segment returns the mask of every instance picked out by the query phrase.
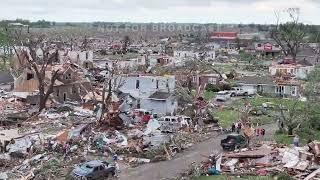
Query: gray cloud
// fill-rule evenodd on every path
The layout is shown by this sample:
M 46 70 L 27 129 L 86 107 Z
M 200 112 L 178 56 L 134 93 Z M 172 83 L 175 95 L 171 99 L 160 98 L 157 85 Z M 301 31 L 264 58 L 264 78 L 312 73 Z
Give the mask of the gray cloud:
M 9 19 L 22 18 L 35 20 L 42 19 L 46 19 L 56 21 L 174 21 L 211 22 L 212 19 L 221 22 L 235 22 L 252 23 L 250 22 L 264 23 L 269 21 L 268 16 L 273 16 L 272 11 L 267 9 L 277 8 L 279 2 L 289 7 L 295 1 L 295 4 L 304 8 L 301 13 L 305 14 L 305 18 L 314 23 L 320 24 L 320 20 L 317 18 L 319 14 L 315 9 L 319 10 L 320 0 L 284 0 L 279 1 L 275 0 L 1 0 L 0 13 L 0 19 Z M 259 7 L 254 6 L 260 3 Z M 182 10 L 187 9 L 187 11 Z

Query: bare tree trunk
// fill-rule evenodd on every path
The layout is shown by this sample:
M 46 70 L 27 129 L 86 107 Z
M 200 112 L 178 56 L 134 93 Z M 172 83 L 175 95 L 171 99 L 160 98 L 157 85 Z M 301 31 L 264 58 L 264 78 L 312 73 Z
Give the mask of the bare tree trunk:
M 288 126 L 288 135 L 293 135 L 293 129 L 295 129 L 291 126 Z
M 111 103 L 112 91 L 112 79 L 109 79 L 108 84 L 108 94 L 105 101 L 106 109 L 109 109 L 110 101 Z
M 99 121 L 103 120 L 102 119 L 103 116 L 104 118 L 105 106 L 105 100 L 104 102 L 105 98 L 105 92 L 106 90 L 105 85 L 104 85 L 102 93 L 102 99 L 103 103 L 102 101 L 101 111 L 101 115 Z
M 44 108 L 45 110 L 46 105 L 46 101 L 44 91 L 45 91 L 44 88 L 43 83 L 39 81 L 39 112 L 41 112 Z

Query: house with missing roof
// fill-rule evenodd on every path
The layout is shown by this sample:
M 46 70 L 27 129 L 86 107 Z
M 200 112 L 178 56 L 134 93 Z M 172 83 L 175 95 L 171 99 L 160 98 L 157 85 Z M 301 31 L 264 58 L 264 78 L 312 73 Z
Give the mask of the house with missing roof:
M 236 39 L 238 38 L 238 32 L 212 32 L 210 38 L 212 41 L 218 44 L 223 47 L 230 48 L 235 46 Z
M 143 109 L 153 112 L 151 113 L 164 114 L 172 114 L 177 111 L 178 104 L 176 99 L 174 95 L 175 87 L 175 76 L 161 76 L 139 75 L 123 75 L 121 79 L 122 83 L 123 83 L 118 90 L 122 100 L 132 109 Z
M 86 79 L 81 69 L 76 66 L 72 64 L 65 64 L 59 65 L 48 66 L 46 70 L 45 77 L 45 82 L 49 85 L 51 80 L 52 72 L 59 69 L 58 77 L 54 84 L 53 88 L 53 92 L 50 96 L 51 100 L 62 103 L 68 101 L 76 101 L 81 102 L 83 96 L 85 96 L 90 90 L 90 81 Z M 29 68 L 25 68 L 22 74 L 15 80 L 14 85 L 14 93 L 24 99 L 31 104 L 38 104 L 38 90 L 39 82 L 37 78 L 36 74 L 33 70 Z
M 202 60 L 211 61 L 215 60 L 216 56 L 215 50 L 210 48 L 204 47 L 195 48 L 197 47 L 183 47 L 175 50 L 174 49 L 173 56 L 174 58 L 185 59 L 191 59 Z
M 292 78 L 301 79 L 306 79 L 309 73 L 314 69 L 314 65 L 309 62 L 305 59 L 302 60 L 297 62 L 292 61 L 292 59 L 288 58 L 286 58 L 282 60 L 277 62 L 273 62 L 271 66 L 269 67 L 269 71 L 272 76 L 288 76 Z
M 271 56 L 272 57 L 276 57 L 280 55 L 281 51 L 281 47 L 277 44 L 275 42 L 269 41 L 261 41 L 257 43 L 254 43 L 254 48 L 256 53 L 261 56 L 263 57 L 267 57 Z
M 249 89 L 254 91 L 258 93 L 258 94 L 274 96 L 287 97 L 296 97 L 300 95 L 301 88 L 300 83 L 296 80 L 290 79 L 286 79 L 282 77 L 276 78 L 271 77 L 273 76 L 245 76 L 238 79 L 237 84 L 244 89 Z

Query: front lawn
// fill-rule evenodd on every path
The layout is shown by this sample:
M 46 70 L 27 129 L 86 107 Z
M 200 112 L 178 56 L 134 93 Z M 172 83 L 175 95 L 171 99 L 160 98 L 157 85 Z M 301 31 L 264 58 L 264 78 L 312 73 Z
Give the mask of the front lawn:
M 310 129 L 309 130 L 299 129 L 300 130 L 296 133 L 298 134 L 300 139 L 301 145 L 306 145 L 309 140 L 313 141 L 314 140 L 319 140 L 320 138 L 320 132 Z M 282 144 L 288 145 L 293 144 L 293 136 L 288 136 L 287 134 L 283 133 L 276 133 L 274 136 L 275 139 L 277 143 Z
M 206 90 L 204 93 L 204 98 L 206 101 L 210 101 L 215 97 L 216 93 L 217 92 L 209 91 Z
M 293 137 L 290 137 L 286 134 L 278 133 L 277 132 L 274 136 L 276 142 L 280 144 L 288 145 L 293 144 Z
M 219 118 L 219 123 L 221 127 L 226 128 L 231 128 L 232 123 L 236 122 L 239 118 L 239 113 L 237 111 L 233 110 L 222 109 L 218 111 L 214 114 Z

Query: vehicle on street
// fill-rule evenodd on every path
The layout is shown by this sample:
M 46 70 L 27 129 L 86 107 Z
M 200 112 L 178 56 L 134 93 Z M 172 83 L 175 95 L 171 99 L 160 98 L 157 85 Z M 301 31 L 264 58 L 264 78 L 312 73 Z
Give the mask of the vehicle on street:
M 98 160 L 94 160 L 92 161 L 86 162 L 78 166 L 72 171 L 72 175 L 73 179 L 89 179 L 94 180 L 103 179 L 107 179 L 113 177 L 115 174 L 116 169 L 115 166 L 107 162 Z
M 248 142 L 246 137 L 240 134 L 229 134 L 225 139 L 221 140 L 221 145 L 223 149 L 223 150 L 232 151 L 236 149 L 238 149 L 246 147 Z
M 232 97 L 239 96 L 246 96 L 253 95 L 255 94 L 255 90 L 253 89 L 245 89 L 241 87 L 234 87 L 228 92 L 230 92 Z
M 228 91 L 221 91 L 217 93 L 215 100 L 218 101 L 224 101 L 222 102 L 227 101 L 230 99 L 231 99 L 231 93 Z

